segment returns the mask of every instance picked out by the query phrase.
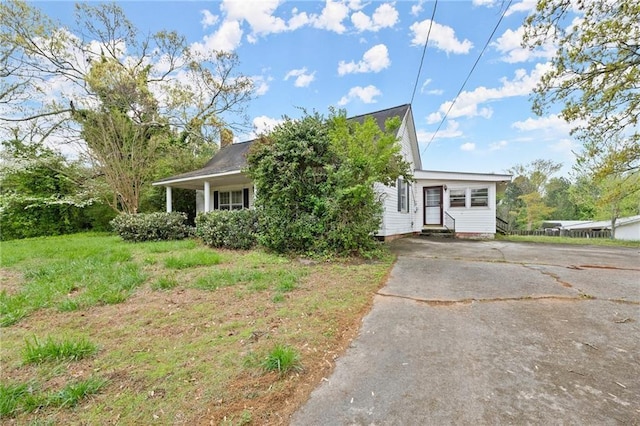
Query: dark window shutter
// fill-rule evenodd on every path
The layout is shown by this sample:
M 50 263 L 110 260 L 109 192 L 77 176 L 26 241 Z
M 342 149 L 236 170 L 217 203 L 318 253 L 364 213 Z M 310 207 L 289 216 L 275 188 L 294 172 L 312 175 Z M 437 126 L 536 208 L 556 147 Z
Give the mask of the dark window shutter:
M 411 185 L 408 181 L 406 184 L 406 204 L 407 212 L 409 212 L 411 203 L 410 200 L 410 189 Z
M 249 190 L 248 188 L 244 188 L 243 191 L 243 207 L 245 208 L 249 208 Z
M 214 210 L 218 210 L 219 208 L 219 191 L 214 191 L 213 193 L 213 197 L 214 207 L 213 205 Z
M 402 179 L 398 178 L 397 185 L 397 211 L 400 212 L 402 211 L 402 189 L 403 191 Z

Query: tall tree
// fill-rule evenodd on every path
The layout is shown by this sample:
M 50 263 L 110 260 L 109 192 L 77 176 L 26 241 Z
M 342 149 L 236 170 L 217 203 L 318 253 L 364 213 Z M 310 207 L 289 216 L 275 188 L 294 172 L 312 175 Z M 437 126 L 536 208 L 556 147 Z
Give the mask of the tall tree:
M 539 0 L 535 12 L 526 21 L 523 45 L 534 48 L 549 42 L 554 42 L 558 49 L 551 62 L 551 68 L 542 78 L 534 92 L 533 109 L 540 116 L 553 105 L 559 103 L 563 105 L 562 115 L 565 120 L 574 124 L 573 134 L 583 142 L 583 150 L 580 156 L 581 163 L 586 164 L 599 176 L 617 175 L 640 170 L 640 135 L 638 121 L 640 114 L 640 3 L 636 0 L 602 0 L 580 1 L 558 0 Z
M 188 45 L 185 38 L 174 32 L 161 31 L 152 35 L 142 36 L 117 4 L 98 4 L 80 3 L 76 5 L 76 27 L 69 28 L 53 21 L 31 6 L 20 0 L 0 2 L 0 68 L 6 77 L 0 87 L 0 120 L 22 126 L 27 123 L 36 128 L 40 138 L 57 141 L 75 141 L 106 177 L 115 196 L 113 206 L 128 212 L 137 212 L 141 188 L 148 184 L 153 164 L 166 152 L 166 143 L 177 143 L 195 152 L 203 145 L 215 145 L 224 129 L 242 126 L 246 120 L 244 109 L 252 91 L 252 80 L 237 73 L 238 58 L 234 53 L 204 50 Z
M 573 201 L 570 194 L 572 186 L 571 181 L 564 177 L 553 177 L 546 183 L 544 201 L 547 206 L 553 209 L 552 213 L 555 219 L 571 220 L 580 219 L 577 205 Z
M 562 164 L 547 160 L 538 159 L 526 165 L 516 165 L 507 171 L 514 176 L 514 179 L 508 184 L 503 201 L 509 212 L 509 216 L 514 219 L 516 227 L 524 227 L 529 231 L 546 219 L 553 213 L 554 209 L 545 204 L 544 200 L 547 184 L 552 175 L 558 172 L 562 166 Z

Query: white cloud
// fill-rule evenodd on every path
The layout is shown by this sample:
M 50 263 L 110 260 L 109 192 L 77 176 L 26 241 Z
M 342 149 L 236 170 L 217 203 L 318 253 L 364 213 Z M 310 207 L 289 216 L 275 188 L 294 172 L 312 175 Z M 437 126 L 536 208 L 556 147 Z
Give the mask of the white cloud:
M 203 36 L 203 42 L 196 42 L 192 44 L 192 48 L 197 52 L 202 54 L 206 54 L 214 50 L 233 51 L 239 46 L 242 38 L 243 32 L 238 21 L 225 21 L 220 26 L 216 32 L 210 35 Z
M 552 114 L 548 116 L 536 118 L 527 118 L 526 120 L 514 122 L 511 127 L 524 132 L 539 131 L 550 131 L 563 134 L 568 135 L 574 125 L 568 123 L 560 116 L 556 114 Z
M 283 123 L 284 120 L 272 118 L 264 115 L 253 118 L 253 123 L 254 129 L 254 133 L 252 137 L 269 132 L 279 124 Z
M 472 0 L 472 5 L 475 6 L 485 6 L 490 7 L 494 6 L 497 2 L 496 0 Z
M 503 149 L 507 147 L 508 143 L 507 141 L 503 140 L 502 141 L 494 142 L 489 145 L 489 151 L 495 151 Z
M 443 114 L 439 112 L 436 112 L 429 114 L 426 119 L 427 123 L 428 124 L 433 124 L 437 123 L 441 121 L 443 117 Z
M 421 87 L 420 92 L 421 93 L 425 93 L 431 95 L 441 95 L 445 92 L 441 89 L 435 89 L 427 90 L 427 86 L 433 81 L 429 78 L 428 79 L 427 78 Z
M 363 8 L 365 6 L 362 4 L 362 0 L 349 0 L 348 5 L 351 10 L 359 10 Z
M 449 110 L 448 117 L 452 118 L 480 116 L 486 118 L 490 118 L 493 112 L 492 108 L 480 106 L 484 103 L 517 96 L 528 96 L 535 87 L 542 76 L 550 67 L 550 63 L 538 63 L 529 75 L 524 69 L 516 69 L 514 78 L 511 81 L 506 78 L 501 79 L 502 86 L 497 88 L 488 88 L 481 86 L 471 91 L 463 91 L 458 97 L 455 104 L 451 107 L 452 101 L 444 102 L 439 108 L 438 113 L 445 114 Z
M 522 0 L 521 2 L 514 4 L 509 8 L 505 14 L 505 17 L 507 17 L 514 13 L 521 12 L 527 12 L 525 13 L 533 12 L 536 8 L 538 0 Z
M 420 1 L 416 4 L 412 5 L 411 10 L 411 14 L 415 16 L 416 16 L 423 10 L 423 6 L 424 0 L 418 0 Z
M 303 26 L 309 24 L 310 20 L 308 16 L 305 12 L 299 13 L 296 7 L 292 11 L 292 16 L 288 22 L 288 28 L 291 32 Z
M 287 73 L 284 79 L 285 81 L 292 77 L 295 77 L 294 87 L 307 87 L 310 83 L 314 81 L 315 77 L 315 72 L 308 74 L 306 67 L 299 69 L 293 69 Z
M 382 94 L 379 89 L 372 85 L 370 85 L 365 87 L 357 86 L 350 89 L 348 94 L 340 99 L 337 105 L 341 106 L 345 105 L 355 99 L 358 99 L 364 103 L 367 104 L 378 102 L 374 98 Z
M 262 76 L 253 76 L 252 78 L 251 76 L 254 86 L 254 94 L 258 96 L 261 96 L 267 93 L 270 87 L 268 82 L 272 80 L 271 78 L 266 78 Z
M 204 29 L 205 28 L 215 25 L 218 22 L 219 18 L 217 15 L 213 15 L 209 10 L 205 9 L 204 9 L 199 12 L 203 15 L 203 17 L 201 21 L 200 21 Z
M 315 28 L 333 31 L 339 34 L 345 32 L 346 28 L 342 23 L 344 19 L 348 16 L 349 10 L 348 6 L 341 2 L 326 0 L 325 6 L 320 15 L 312 15 L 310 21 Z
M 378 44 L 364 53 L 362 60 L 357 63 L 353 62 L 346 63 L 345 61 L 340 61 L 338 65 L 338 74 L 342 76 L 346 74 L 355 73 L 379 72 L 389 66 L 391 62 L 388 56 L 388 48 L 383 44 Z
M 467 54 L 473 47 L 473 43 L 466 39 L 462 41 L 458 40 L 455 35 L 455 31 L 451 27 L 439 24 L 434 21 L 432 25 L 429 37 L 429 45 L 448 53 L 461 54 Z M 422 45 L 426 42 L 431 20 L 429 19 L 420 22 L 416 22 L 409 27 L 413 34 L 412 45 Z
M 443 139 L 458 138 L 463 136 L 463 132 L 459 128 L 459 123 L 454 120 L 448 120 L 446 128 L 440 130 L 436 133 L 434 138 L 434 132 L 430 132 L 422 131 L 418 132 L 418 137 L 419 141 L 427 143 L 432 140 L 439 139 Z
M 394 26 L 398 21 L 399 14 L 393 5 L 388 3 L 385 3 L 376 8 L 371 18 L 361 11 L 356 12 L 351 16 L 351 20 L 358 32 L 369 31 L 376 32 L 383 28 L 389 28 Z
M 476 147 L 475 143 L 470 142 L 466 142 L 468 143 L 465 143 L 460 146 L 460 150 L 465 151 L 474 151 Z
M 251 27 L 252 32 L 250 40 L 260 35 L 283 32 L 287 29 L 287 25 L 283 19 L 272 15 L 281 1 L 277 0 L 245 1 L 228 0 L 224 0 L 221 5 L 221 9 L 226 13 L 226 20 L 233 21 L 239 21 L 246 20 Z
M 491 43 L 491 46 L 495 47 L 497 51 L 505 55 L 501 59 L 508 63 L 512 63 L 525 62 L 537 58 L 549 59 L 553 57 L 556 51 L 555 46 L 551 43 L 546 43 L 542 46 L 533 50 L 527 48 L 523 48 L 521 44 L 524 33 L 524 27 L 522 26 L 515 30 L 507 29 L 496 41 Z

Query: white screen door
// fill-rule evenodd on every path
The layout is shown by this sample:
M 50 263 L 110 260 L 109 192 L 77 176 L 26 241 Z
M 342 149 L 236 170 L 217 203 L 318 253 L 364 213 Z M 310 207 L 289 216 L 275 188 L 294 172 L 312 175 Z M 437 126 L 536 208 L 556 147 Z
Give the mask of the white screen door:
M 442 225 L 442 186 L 436 187 L 428 187 L 424 188 L 424 225 Z

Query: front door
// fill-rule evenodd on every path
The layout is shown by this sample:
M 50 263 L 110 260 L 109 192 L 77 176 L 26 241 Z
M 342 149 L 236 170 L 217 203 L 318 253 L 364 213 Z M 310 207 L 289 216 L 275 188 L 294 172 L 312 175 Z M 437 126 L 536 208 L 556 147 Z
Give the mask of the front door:
M 442 207 L 443 201 L 443 190 L 442 186 L 438 186 L 434 187 L 424 187 L 424 225 L 436 225 L 441 226 L 442 224 L 443 211 Z

